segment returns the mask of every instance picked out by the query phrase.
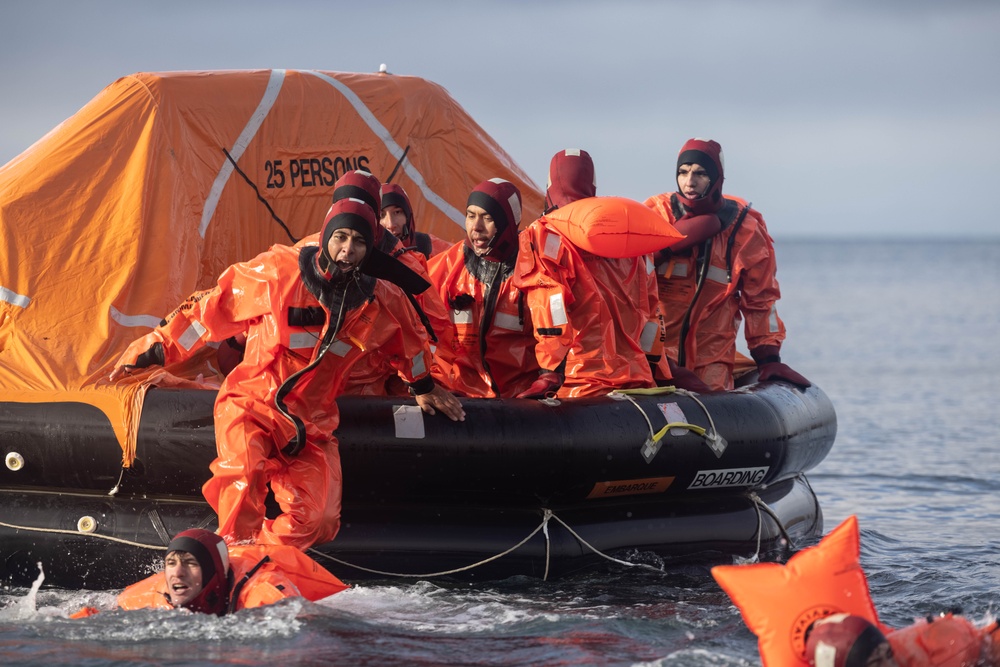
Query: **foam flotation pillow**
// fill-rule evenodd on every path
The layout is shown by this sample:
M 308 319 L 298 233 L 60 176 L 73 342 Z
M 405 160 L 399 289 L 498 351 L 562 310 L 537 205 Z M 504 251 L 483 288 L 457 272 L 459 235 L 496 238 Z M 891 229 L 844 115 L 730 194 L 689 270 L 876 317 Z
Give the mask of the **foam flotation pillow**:
M 572 202 L 543 216 L 544 223 L 553 228 L 577 247 L 595 255 L 608 258 L 622 258 L 637 257 L 664 249 L 682 240 L 685 236 L 675 229 L 671 223 L 652 209 L 637 201 L 621 197 L 591 197 Z
M 859 561 L 860 550 L 857 517 L 852 515 L 814 547 L 804 549 L 790 558 L 787 564 L 767 563 L 739 566 L 715 566 L 711 574 L 740 610 L 745 623 L 758 638 L 758 645 L 764 667 L 808 667 L 805 655 L 805 632 L 815 620 L 837 613 L 846 613 L 860 616 L 881 627 L 869 591 L 866 578 Z

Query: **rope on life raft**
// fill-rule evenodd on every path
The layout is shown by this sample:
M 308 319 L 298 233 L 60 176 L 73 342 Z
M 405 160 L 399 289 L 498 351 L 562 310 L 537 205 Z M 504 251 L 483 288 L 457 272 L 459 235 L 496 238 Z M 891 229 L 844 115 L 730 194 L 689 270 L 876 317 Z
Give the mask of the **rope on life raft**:
M 163 545 L 151 545 L 115 537 L 113 536 L 82 532 L 78 530 L 60 529 L 54 529 L 35 527 L 16 525 L 0 521 L 0 526 L 11 529 L 32 532 L 62 534 L 80 537 L 90 537 L 118 543 L 139 548 L 154 550 L 165 551 L 167 547 Z
M 404 578 L 429 578 L 454 574 L 471 570 L 514 552 L 541 531 L 545 535 L 546 545 L 545 568 L 543 580 L 548 580 L 551 552 L 551 542 L 548 531 L 548 522 L 553 519 L 564 527 L 575 538 L 594 553 L 608 560 L 624 566 L 633 567 L 639 567 L 662 573 L 664 569 L 654 567 L 647 564 L 630 562 L 615 558 L 603 553 L 585 540 L 564 521 L 549 509 L 543 507 L 543 515 L 542 522 L 527 536 L 515 545 L 500 553 L 469 565 L 449 570 L 427 573 L 414 574 L 390 572 L 373 569 L 351 563 L 312 549 L 307 550 L 313 555 L 330 560 L 342 565 L 370 573 L 385 576 Z
M 545 537 L 546 545 L 544 581 L 548 579 L 551 555 L 551 541 L 548 529 L 549 521 L 554 520 L 570 533 L 578 542 L 595 554 L 607 560 L 626 567 L 636 567 L 660 573 L 665 572 L 663 567 L 656 567 L 643 563 L 635 563 L 612 557 L 602 552 L 588 542 L 568 524 L 548 508 L 542 508 L 543 516 L 541 523 L 519 542 L 503 552 L 463 567 L 444 571 L 414 574 L 383 571 L 362 566 L 342 560 L 311 548 L 306 551 L 320 558 L 326 559 L 351 568 L 378 575 L 401 578 L 429 578 L 454 574 L 471 570 L 503 557 L 519 549 L 541 531 Z M 144 549 L 165 551 L 167 547 L 160 545 L 151 545 L 106 535 L 63 529 L 52 529 L 17 525 L 0 521 L 0 526 L 11 529 L 33 532 L 62 534 L 80 537 L 90 537 Z M 776 513 L 762 500 L 756 492 L 750 491 L 748 497 L 752 503 L 757 515 L 757 542 L 755 554 L 746 559 L 740 559 L 740 563 L 758 562 L 762 542 L 763 514 L 767 514 L 774 520 L 787 544 L 791 545 L 791 539 Z
M 617 390 L 609 393 L 609 397 L 618 400 L 626 400 L 639 410 L 646 422 L 649 430 L 648 442 L 652 444 L 658 443 L 672 428 L 684 428 L 706 438 L 711 445 L 716 440 L 721 439 L 715 426 L 713 417 L 708 409 L 698 397 L 697 393 L 671 386 L 666 387 L 644 388 Z M 659 395 L 661 394 L 674 394 L 686 396 L 699 406 L 705 414 L 709 424 L 708 429 L 693 424 L 682 422 L 676 422 L 668 423 L 658 431 L 654 431 L 652 423 L 646 412 L 632 396 L 637 395 Z

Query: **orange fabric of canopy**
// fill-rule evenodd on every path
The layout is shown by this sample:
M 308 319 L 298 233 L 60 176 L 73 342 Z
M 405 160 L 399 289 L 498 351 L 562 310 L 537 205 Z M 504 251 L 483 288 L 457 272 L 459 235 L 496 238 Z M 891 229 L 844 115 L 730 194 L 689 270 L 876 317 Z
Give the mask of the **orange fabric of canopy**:
M 539 216 L 544 202 L 541 190 L 442 87 L 417 77 L 299 70 L 137 73 L 114 82 L 81 109 L 0 170 L 0 395 L 8 402 L 78 401 L 97 406 L 107 415 L 124 449 L 124 465 L 130 465 L 144 389 L 152 383 L 214 386 L 219 378 L 208 355 L 185 367 L 110 386 L 105 379 L 128 342 L 146 333 L 193 291 L 209 287 L 229 264 L 249 259 L 276 243 L 289 244 L 318 230 L 331 201 L 334 183 L 345 171 L 360 168 L 403 186 L 412 202 L 418 230 L 452 242 L 464 237 L 464 209 L 469 191 L 482 180 L 498 176 L 514 182 L 522 191 L 526 223 Z

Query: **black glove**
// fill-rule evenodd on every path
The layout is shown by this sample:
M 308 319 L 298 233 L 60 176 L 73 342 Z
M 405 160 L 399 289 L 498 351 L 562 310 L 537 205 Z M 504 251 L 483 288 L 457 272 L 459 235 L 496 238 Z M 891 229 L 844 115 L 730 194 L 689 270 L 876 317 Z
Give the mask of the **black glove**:
M 128 365 L 135 368 L 145 368 L 154 365 L 164 366 L 165 360 L 165 355 L 162 343 L 156 342 L 148 349 L 137 357 L 134 364 Z
M 516 398 L 541 399 L 555 394 L 562 385 L 565 379 L 563 374 L 555 371 L 541 370 L 539 376 L 527 390 L 517 395 Z

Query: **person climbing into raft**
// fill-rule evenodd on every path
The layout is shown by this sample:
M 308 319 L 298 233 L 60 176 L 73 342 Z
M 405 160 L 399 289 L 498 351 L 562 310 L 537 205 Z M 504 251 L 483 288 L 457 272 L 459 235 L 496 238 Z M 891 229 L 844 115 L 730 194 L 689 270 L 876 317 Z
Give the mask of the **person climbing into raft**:
M 209 342 L 244 335 L 247 348 L 242 360 L 224 379 L 215 402 L 214 419 L 218 455 L 211 465 L 212 477 L 203 485 L 203 495 L 219 516 L 219 533 L 230 543 L 288 544 L 302 549 L 333 539 L 340 527 L 342 480 L 337 438 L 333 435 L 340 421 L 336 400 L 353 365 L 366 349 L 378 349 L 393 359 L 423 411 L 461 421 L 465 415 L 459 400 L 435 383 L 430 375 L 431 355 L 426 331 L 411 308 L 390 308 L 385 305 L 404 301 L 404 291 L 419 292 L 430 285 L 407 267 L 375 248 L 376 218 L 370 205 L 351 197 L 334 203 L 325 217 L 318 245 L 275 246 L 249 261 L 236 264 L 223 271 L 216 287 L 193 294 L 152 332 L 133 342 L 119 359 L 110 377 L 113 382 L 138 369 L 185 360 Z M 265 500 L 270 485 L 281 511 L 275 520 L 265 518 Z
M 467 238 L 428 260 L 428 270 L 432 281 L 442 300 L 450 309 L 454 337 L 452 345 L 440 345 L 436 348 L 434 378 L 457 394 L 470 397 L 515 397 L 528 389 L 540 375 L 534 352 L 535 341 L 529 310 L 525 307 L 522 292 L 512 283 L 518 252 L 518 227 L 521 217 L 521 194 L 514 184 L 499 177 L 480 182 L 468 196 L 465 222 Z
M 125 610 L 152 609 L 185 609 L 193 612 L 220 615 L 274 603 L 289 597 L 303 597 L 311 601 L 323 599 L 346 589 L 346 585 L 298 549 L 279 545 L 249 545 L 228 547 L 221 537 L 205 529 L 190 529 L 178 533 L 168 544 L 162 571 L 127 587 L 117 598 L 118 607 Z M 84 618 L 100 612 L 95 607 L 86 607 L 73 614 L 71 618 Z
M 534 327 L 536 359 L 541 370 L 538 378 L 519 398 L 601 396 L 613 390 L 655 386 L 644 348 L 658 338 L 660 327 L 652 318 L 657 304 L 657 283 L 651 256 L 612 257 L 601 247 L 590 253 L 576 245 L 560 228 L 584 222 L 593 209 L 586 202 L 598 204 L 594 162 L 588 152 L 580 149 L 562 149 L 550 161 L 544 213 L 521 233 L 514 283 L 524 294 Z M 602 224 L 609 226 L 610 220 L 602 217 Z
M 664 327 L 663 352 L 676 379 L 686 377 L 681 369 L 690 369 L 697 377 L 690 389 L 728 390 L 734 388 L 734 367 L 738 358 L 735 339 L 742 320 L 748 349 L 758 367 L 760 381 L 781 379 L 806 389 L 811 382 L 781 361 L 780 349 L 787 333 L 775 306 L 780 297 L 774 247 L 762 216 L 743 199 L 723 194 L 724 160 L 721 145 L 713 140 L 693 138 L 684 143 L 678 155 L 675 176 L 677 191 L 653 196 L 644 202 L 688 237 L 682 242 L 655 254 L 659 288 L 659 316 Z M 699 379 L 706 387 L 695 387 Z

